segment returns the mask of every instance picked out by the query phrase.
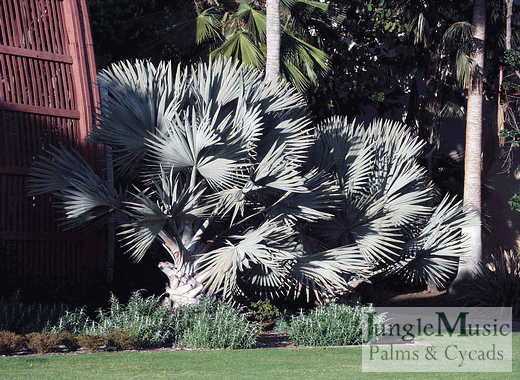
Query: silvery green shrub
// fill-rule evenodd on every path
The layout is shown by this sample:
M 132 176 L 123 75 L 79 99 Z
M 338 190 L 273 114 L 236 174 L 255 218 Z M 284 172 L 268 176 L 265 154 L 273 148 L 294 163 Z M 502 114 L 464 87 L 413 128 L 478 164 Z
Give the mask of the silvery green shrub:
M 291 318 L 290 325 L 290 336 L 296 345 L 305 346 L 334 346 L 357 345 L 364 343 L 363 339 L 364 327 L 367 327 L 368 320 L 368 316 L 374 312 L 374 308 L 370 305 L 366 306 L 357 305 L 353 306 L 332 303 L 324 307 L 317 307 L 311 310 L 308 314 L 301 312 Z M 381 315 L 375 315 L 373 323 L 378 327 L 375 331 L 385 331 L 382 327 L 386 318 Z

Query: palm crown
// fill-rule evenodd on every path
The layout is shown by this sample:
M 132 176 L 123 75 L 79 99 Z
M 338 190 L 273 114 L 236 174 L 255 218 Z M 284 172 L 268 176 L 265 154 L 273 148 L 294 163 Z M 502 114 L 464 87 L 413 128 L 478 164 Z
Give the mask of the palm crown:
M 261 72 L 220 59 L 190 68 L 174 70 L 168 62 L 155 66 L 147 62 L 121 63 L 100 74 L 99 85 L 107 95 L 102 103 L 98 123 L 88 139 L 111 148 L 116 170 L 116 189 L 96 175 L 79 154 L 58 148 L 36 164 L 32 173 L 31 194 L 54 193 L 64 207 L 67 222 L 72 226 L 115 217 L 120 226 L 120 238 L 135 259 L 139 260 L 156 240 L 161 241 L 173 261 L 158 265 L 169 278 L 168 292 L 172 301 L 178 303 L 198 302 L 204 293 L 220 294 L 227 299 L 237 299 L 253 292 L 262 297 L 298 297 L 303 294 L 319 300 L 348 290 L 352 284 L 369 279 L 375 274 L 396 273 L 411 281 L 434 281 L 442 287 L 456 270 L 459 258 L 468 249 L 460 229 L 472 221 L 458 203 L 445 198 L 434 208 L 435 193 L 417 159 L 424 144 L 399 123 L 378 120 L 365 127 L 336 116 L 314 127 L 301 97 L 289 84 L 263 82 Z

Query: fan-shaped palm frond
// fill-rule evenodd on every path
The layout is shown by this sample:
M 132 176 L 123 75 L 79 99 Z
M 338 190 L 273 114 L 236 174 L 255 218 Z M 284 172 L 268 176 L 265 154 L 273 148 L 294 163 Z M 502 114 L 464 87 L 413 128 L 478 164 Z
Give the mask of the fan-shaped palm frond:
M 362 128 L 362 126 L 357 126 L 355 121 L 349 122 L 343 117 L 332 117 L 325 122 L 317 126 L 315 133 L 316 142 L 310 155 L 311 167 L 314 165 L 325 171 L 331 171 L 337 175 L 338 179 L 342 181 L 349 169 L 349 165 L 354 161 L 363 147 L 367 142 L 361 140 L 356 128 Z M 372 164 L 370 160 L 364 160 L 364 166 L 372 169 Z
M 81 181 L 71 180 L 70 187 L 62 189 L 54 195 L 61 201 L 65 216 L 63 225 L 68 228 L 72 228 L 79 227 L 91 222 L 103 225 L 109 220 L 110 216 L 116 214 L 120 201 L 120 197 L 116 197 L 103 185 L 96 181 Z M 121 215 L 117 215 L 119 220 Z
M 324 169 L 333 171 L 350 207 L 354 207 L 351 212 L 357 213 L 354 209 L 364 215 L 385 215 L 385 221 L 392 228 L 401 227 L 408 224 L 412 225 L 417 220 L 423 218 L 430 212 L 432 189 L 427 180 L 425 171 L 419 166 L 417 160 L 423 144 L 409 133 L 402 124 L 377 121 L 370 124 L 366 129 L 340 118 L 334 118 L 318 127 L 316 136 L 317 142 L 312 161 Z M 368 199 L 372 205 L 367 209 Z
M 473 49 L 475 28 L 471 23 L 467 22 L 455 22 L 448 27 L 442 36 L 441 45 L 440 49 L 446 53 L 450 53 L 451 51 L 462 50 L 469 52 Z
M 283 190 L 290 192 L 305 192 L 308 190 L 303 186 L 304 182 L 304 179 L 298 171 L 296 166 L 291 162 L 286 160 L 284 156 L 286 148 L 285 143 L 277 147 L 275 143 L 262 160 L 258 164 L 251 175 L 251 180 L 255 185 Z
M 342 220 L 345 224 L 341 226 L 343 231 L 344 239 L 350 238 L 349 244 L 355 242 L 368 261 L 374 264 L 388 263 L 393 261 L 397 257 L 403 243 L 403 239 L 397 227 L 392 220 L 392 214 L 384 211 L 385 204 L 383 200 L 378 200 L 373 197 L 366 197 L 362 199 L 349 202 L 345 208 L 346 214 Z
M 316 297 L 319 301 L 325 294 L 332 295 L 346 291 L 347 287 L 347 283 L 346 278 L 353 277 L 358 277 L 365 278 L 369 275 L 371 266 L 366 260 L 364 256 L 359 250 L 357 246 L 352 245 L 333 249 L 313 254 L 301 256 L 297 259 L 291 268 L 293 275 L 297 280 L 299 286 L 294 287 L 295 297 L 299 297 L 301 290 L 305 291 L 309 300 L 309 289 L 313 289 Z
M 464 52 L 459 50 L 456 54 L 455 64 L 456 68 L 455 72 L 457 81 L 464 87 L 468 87 L 471 83 L 471 79 L 475 70 L 475 65 L 472 59 L 469 55 Z
M 327 73 L 330 68 L 328 55 L 321 50 L 302 40 L 296 37 L 289 31 L 285 31 L 282 36 L 281 45 L 281 56 L 282 54 L 281 70 L 284 77 L 298 89 L 302 90 L 308 87 L 308 85 Z
M 97 126 L 90 134 L 89 141 L 110 146 L 112 150 L 115 164 L 120 172 L 129 175 L 135 175 L 138 171 L 143 159 L 147 152 L 146 139 L 165 128 L 172 114 L 186 102 L 187 84 L 185 75 L 180 69 L 174 74 L 171 63 L 163 63 L 156 67 L 149 62 L 139 62 L 135 64 L 122 62 L 111 67 L 100 74 L 98 79 L 101 92 L 106 94 L 102 102 Z
M 236 134 L 242 138 L 241 144 L 247 144 L 252 154 L 263 158 L 275 143 L 279 145 L 285 144 L 286 148 L 283 154 L 287 159 L 296 163 L 300 163 L 304 161 L 308 148 L 313 144 L 310 132 L 310 121 L 307 116 L 303 99 L 290 84 L 279 82 L 265 83 L 260 73 L 245 66 L 240 66 L 230 60 L 217 59 L 212 65 L 199 65 L 191 80 L 190 85 L 198 110 L 201 114 L 217 112 L 216 108 L 220 107 L 220 117 L 224 119 L 231 111 L 233 115 L 233 124 L 236 128 Z M 258 138 L 261 133 L 263 144 L 257 145 Z M 209 103 L 214 106 L 208 108 Z
M 89 179 L 94 182 L 103 182 L 81 155 L 80 153 L 74 150 L 69 151 L 62 145 L 58 148 L 51 146 L 47 157 L 42 155 L 31 170 L 31 175 L 29 181 L 29 195 L 33 196 L 51 193 L 58 191 L 71 185 L 71 180 L 81 181 L 83 179 Z
M 154 181 L 155 188 L 153 192 L 157 197 L 156 204 L 160 204 L 162 209 L 169 217 L 173 221 L 197 218 L 204 218 L 210 215 L 214 204 L 202 198 L 205 190 L 200 183 L 193 188 L 184 183 L 180 175 L 174 176 L 174 172 L 170 171 L 169 176 L 163 171 L 159 181 Z
M 266 128 L 263 140 L 264 144 L 258 146 L 256 150 L 259 158 L 265 158 L 269 153 L 273 146 L 279 147 L 283 146 L 283 157 L 290 162 L 296 165 L 302 164 L 305 160 L 309 149 L 312 145 L 313 141 L 312 135 L 310 129 L 310 122 L 305 113 L 300 109 L 295 115 L 294 108 L 286 113 L 280 113 L 269 116 L 278 118 L 278 123 L 276 128 Z
M 305 112 L 301 112 L 305 105 L 304 98 L 290 84 L 280 81 L 273 81 L 262 86 L 252 86 L 250 89 L 250 99 L 255 102 L 260 103 L 263 109 L 265 109 L 267 113 L 282 114 L 288 120 L 301 118 L 304 123 L 306 123 Z M 262 80 L 262 78 L 258 76 L 257 80 Z
M 445 81 L 450 75 L 454 77 L 459 86 L 466 88 L 470 85 L 471 78 L 475 69 L 475 65 L 471 57 L 472 52 L 475 48 L 473 39 L 474 31 L 474 26 L 466 22 L 457 22 L 450 25 L 442 37 L 441 45 L 439 49 L 443 58 L 439 64 L 441 75 Z
M 377 119 L 370 123 L 366 130 L 360 129 L 362 138 L 377 143 L 380 149 L 384 149 L 385 154 L 389 156 L 391 160 L 411 160 L 418 159 L 421 153 L 425 143 L 408 131 L 407 126 L 399 122 L 390 120 Z
M 329 8 L 329 4 L 316 1 L 304 0 L 281 0 L 281 7 L 286 11 L 291 13 L 295 19 L 300 20 L 304 20 L 309 18 L 311 14 L 317 12 L 321 12 L 326 13 Z
M 124 230 L 120 234 L 122 237 L 124 244 L 128 249 L 135 261 L 140 261 L 170 219 L 169 215 L 157 204 L 152 201 L 144 192 L 134 195 L 134 200 L 126 203 L 133 219 L 132 222 L 123 225 Z
M 363 144 L 359 150 L 357 144 L 352 146 L 347 155 L 343 161 L 344 163 L 341 172 L 346 171 L 346 172 L 342 178 L 338 172 L 338 179 L 342 184 L 344 195 L 348 197 L 350 195 L 354 196 L 363 194 L 370 185 L 370 181 L 373 175 L 376 152 L 371 145 Z M 358 139 L 355 136 L 353 143 Z M 351 164 L 347 166 L 348 162 Z
M 266 17 L 265 13 L 253 7 L 252 4 L 247 1 L 241 1 L 238 8 L 237 12 L 233 16 L 234 19 L 238 21 L 243 21 L 247 26 L 248 31 L 255 36 L 255 40 L 262 43 L 265 42 L 266 34 Z
M 149 26 L 155 23 L 156 29 L 157 37 L 148 42 L 146 46 L 140 46 L 139 49 L 142 57 L 158 56 L 165 47 L 172 47 L 181 51 L 190 51 L 197 45 L 214 45 L 224 40 L 221 30 L 220 25 L 222 21 L 222 16 L 216 8 L 212 7 L 197 13 L 195 17 L 184 20 L 172 25 L 164 25 L 159 21 L 158 14 L 154 14 L 136 18 L 141 25 Z
M 219 111 L 212 115 L 208 113 L 201 114 L 192 109 L 186 111 L 176 115 L 164 132 L 160 132 L 152 139 L 147 140 L 150 150 L 152 173 L 157 172 L 158 167 L 167 170 L 180 171 L 186 169 L 191 169 L 194 182 L 198 173 L 203 176 L 211 186 L 217 189 L 224 189 L 242 185 L 245 181 L 246 177 L 244 173 L 248 166 L 249 151 L 247 147 L 243 147 L 240 140 L 233 136 L 232 124 L 229 117 L 218 123 Z
M 292 254 L 276 247 L 291 235 L 291 228 L 268 221 L 257 228 L 246 231 L 243 236 L 230 236 L 225 245 L 215 250 L 203 254 L 196 260 L 202 272 L 207 271 L 209 276 L 205 287 L 212 293 L 224 292 L 227 296 L 236 285 L 239 274 L 250 269 L 253 265 L 260 266 L 269 271 L 275 271 L 287 272 L 281 262 L 295 258 Z M 271 284 L 274 289 L 282 286 L 286 276 L 280 274 L 279 276 L 261 277 L 255 277 L 258 281 L 261 278 L 265 281 L 278 281 Z
M 219 29 L 220 18 L 218 14 L 212 13 L 213 9 L 209 8 L 199 13 L 196 18 L 196 23 L 194 31 L 196 36 L 195 40 L 196 44 L 201 44 L 210 41 L 218 41 L 223 39 Z M 179 24 L 174 32 L 183 31 L 183 25 Z M 178 39 L 179 37 L 176 33 L 174 41 Z M 191 20 L 186 21 L 190 22 Z
M 53 148 L 49 153 L 49 157 L 42 157 L 32 169 L 29 184 L 29 194 L 33 196 L 49 193 L 54 193 L 60 200 L 65 213 L 65 220 L 64 225 L 70 229 L 98 219 L 102 219 L 106 221 L 109 216 L 115 214 L 120 207 L 122 195 L 110 190 L 106 183 L 98 176 L 77 151 L 69 151 L 62 146 L 61 149 Z
M 211 56 L 214 57 L 222 56 L 234 59 L 234 60 L 248 64 L 256 68 L 261 68 L 264 64 L 265 59 L 263 54 L 261 51 L 245 32 L 236 29 L 229 32 L 229 34 L 224 42 L 216 49 L 212 51 Z
M 299 220 L 310 222 L 315 222 L 319 220 L 326 220 L 334 218 L 333 212 L 341 205 L 341 194 L 338 187 L 330 175 L 324 172 L 319 172 L 315 169 L 307 173 L 304 177 L 303 187 L 307 190 L 303 192 L 294 192 L 289 195 L 273 208 L 269 210 L 269 214 L 274 218 L 279 217 L 283 218 L 286 223 L 293 223 Z
M 445 287 L 447 282 L 457 271 L 459 260 L 469 253 L 469 245 L 462 232 L 463 228 L 474 224 L 478 220 L 471 214 L 463 211 L 462 202 L 456 202 L 453 198 L 445 197 L 440 204 L 436 207 L 428 221 L 418 236 L 410 240 L 403 249 L 403 259 L 397 263 L 395 267 L 390 270 L 391 273 L 397 273 L 406 278 L 411 282 L 433 282 L 440 288 Z
M 433 190 L 427 177 L 424 169 L 419 166 L 418 160 L 423 144 L 419 139 L 408 133 L 405 126 L 400 123 L 377 121 L 370 124 L 365 132 L 367 136 L 362 140 L 371 140 L 367 137 L 372 135 L 378 169 L 371 178 L 369 185 L 370 193 L 383 200 L 385 213 L 389 216 L 389 220 L 393 225 L 401 228 L 407 225 L 412 227 L 415 222 L 425 217 L 430 211 Z
M 217 58 L 208 64 L 199 64 L 193 67 L 189 84 L 189 92 L 195 107 L 200 107 L 205 110 L 209 104 L 213 104 L 215 108 L 231 104 L 242 97 L 244 93 L 246 85 L 250 83 L 252 87 L 256 87 L 259 79 L 255 79 L 255 69 L 242 65 L 238 62 L 229 59 Z
M 391 217 L 391 223 L 396 226 L 413 225 L 416 220 L 419 220 L 429 214 L 432 197 L 432 189 L 426 181 L 426 175 L 425 171 L 412 161 L 394 161 L 394 165 L 388 165 L 380 176 L 375 178 L 376 185 L 371 184 L 378 192 L 384 200 L 384 209 Z

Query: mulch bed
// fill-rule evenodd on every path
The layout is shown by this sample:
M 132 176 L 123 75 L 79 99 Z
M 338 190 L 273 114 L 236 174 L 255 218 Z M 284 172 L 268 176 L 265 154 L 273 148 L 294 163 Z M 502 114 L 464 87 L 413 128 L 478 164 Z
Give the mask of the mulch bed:
M 297 348 L 294 344 L 290 339 L 288 334 L 284 333 L 279 333 L 270 331 L 266 331 L 260 333 L 256 343 L 253 348 Z

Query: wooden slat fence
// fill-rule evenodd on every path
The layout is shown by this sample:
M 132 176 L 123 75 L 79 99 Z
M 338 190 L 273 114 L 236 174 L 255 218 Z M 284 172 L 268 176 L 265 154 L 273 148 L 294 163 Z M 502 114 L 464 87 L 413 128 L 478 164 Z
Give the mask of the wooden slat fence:
M 51 145 L 61 144 L 79 149 L 100 173 L 103 163 L 98 160 L 100 152 L 83 141 L 91 127 L 94 107 L 99 101 L 99 96 L 94 84 L 96 74 L 86 0 L 0 0 L 0 255 L 0 268 L 4 273 L 21 278 L 35 277 L 41 280 L 47 280 L 65 277 L 82 287 L 89 272 L 106 269 L 106 234 L 97 232 L 64 231 L 58 220 L 61 216 L 52 205 L 50 197 L 29 198 L 26 192 L 27 176 L 32 163 Z

